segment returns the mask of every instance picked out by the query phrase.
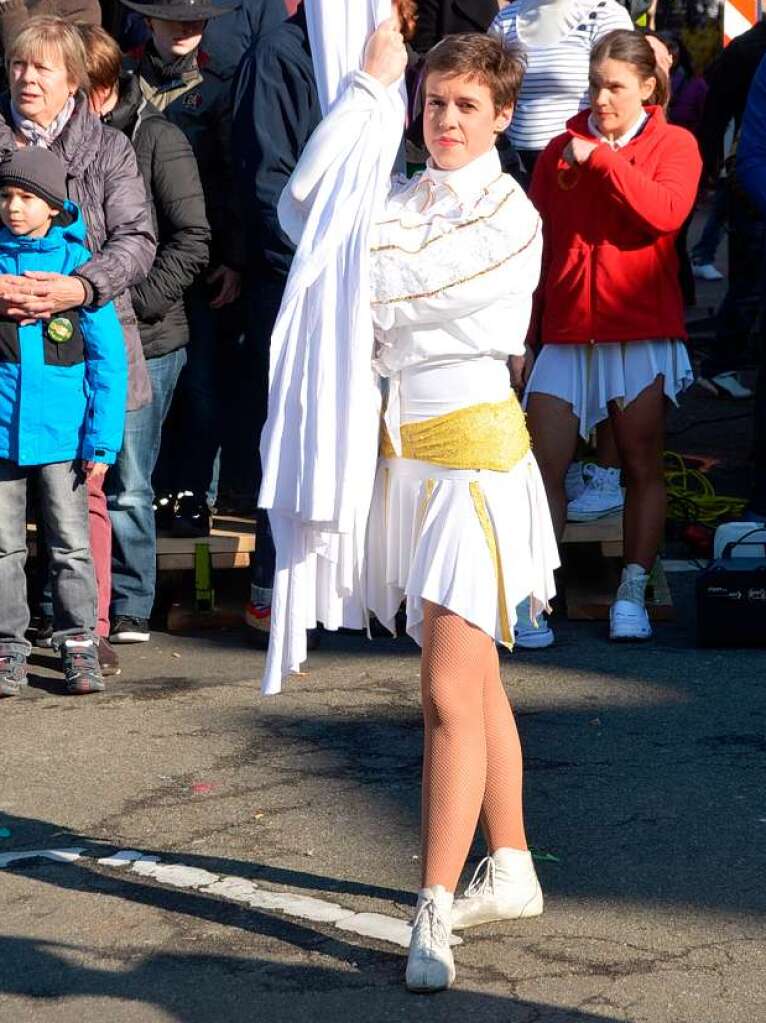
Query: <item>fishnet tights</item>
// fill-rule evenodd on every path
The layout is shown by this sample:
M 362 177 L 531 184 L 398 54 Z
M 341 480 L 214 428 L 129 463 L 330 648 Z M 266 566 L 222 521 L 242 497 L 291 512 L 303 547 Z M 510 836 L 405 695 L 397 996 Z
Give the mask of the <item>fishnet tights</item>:
M 422 842 L 423 886 L 441 885 L 454 893 L 480 817 L 490 850 L 506 847 L 526 849 L 522 805 L 522 754 L 515 720 L 500 679 L 498 656 L 493 638 L 439 605 L 425 602 L 421 673 L 422 700 L 425 732 L 422 791 Z

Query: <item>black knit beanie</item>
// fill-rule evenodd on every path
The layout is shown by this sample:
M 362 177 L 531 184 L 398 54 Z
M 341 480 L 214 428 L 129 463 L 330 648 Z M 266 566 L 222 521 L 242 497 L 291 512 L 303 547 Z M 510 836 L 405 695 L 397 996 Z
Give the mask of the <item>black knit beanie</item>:
M 55 223 L 62 226 L 70 225 L 76 217 L 64 207 L 67 198 L 66 187 L 66 173 L 64 165 L 53 153 L 42 147 L 29 146 L 18 149 L 9 157 L 0 163 L 0 187 L 9 186 L 20 188 L 41 198 L 51 206 L 61 211 Z

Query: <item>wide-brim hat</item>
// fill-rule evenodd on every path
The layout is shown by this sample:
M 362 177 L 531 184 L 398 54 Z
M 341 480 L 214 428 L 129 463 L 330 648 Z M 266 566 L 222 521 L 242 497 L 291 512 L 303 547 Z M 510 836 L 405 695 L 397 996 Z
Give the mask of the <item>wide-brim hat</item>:
M 149 18 L 154 18 L 160 20 L 187 21 L 208 20 L 231 12 L 241 6 L 241 0 L 227 0 L 223 3 L 217 3 L 212 0 L 158 0 L 152 3 L 137 2 L 139 0 L 120 0 L 124 6 Z

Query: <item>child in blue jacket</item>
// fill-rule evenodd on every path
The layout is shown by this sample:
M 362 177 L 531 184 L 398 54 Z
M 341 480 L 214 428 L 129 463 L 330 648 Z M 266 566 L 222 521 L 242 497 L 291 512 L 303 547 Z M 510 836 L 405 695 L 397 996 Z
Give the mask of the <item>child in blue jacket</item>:
M 0 318 L 0 695 L 17 695 L 27 683 L 26 662 L 30 646 L 25 636 L 29 623 L 25 575 L 26 543 L 27 479 L 37 477 L 41 517 L 49 551 L 54 611 L 54 648 L 60 652 L 68 692 L 82 694 L 104 689 L 94 638 L 96 619 L 96 588 L 90 553 L 86 478 L 91 475 L 102 475 L 115 459 L 122 442 L 127 383 L 127 365 L 121 327 L 111 303 L 97 310 L 71 309 L 44 322 Z M 66 199 L 65 168 L 58 158 L 44 148 L 24 147 L 0 165 L 0 274 L 24 275 L 28 271 L 69 273 L 91 258 L 84 244 L 86 229 L 78 207 Z

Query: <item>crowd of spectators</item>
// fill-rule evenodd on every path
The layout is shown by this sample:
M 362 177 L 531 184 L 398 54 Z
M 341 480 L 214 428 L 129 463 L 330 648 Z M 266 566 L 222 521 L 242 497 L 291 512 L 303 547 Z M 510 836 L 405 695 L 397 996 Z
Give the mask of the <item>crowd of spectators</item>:
M 247 622 L 257 640 L 268 638 L 274 556 L 267 516 L 255 509 L 259 478 L 258 437 L 266 418 L 270 340 L 294 252 L 277 219 L 278 198 L 320 117 L 305 11 L 298 0 L 6 0 L 0 6 L 0 36 L 8 90 L 0 100 L 0 158 L 6 160 L 30 146 L 52 153 L 64 167 L 67 198 L 79 206 L 89 258 L 65 270 L 0 274 L 0 317 L 17 324 L 88 315 L 113 304 L 125 339 L 127 374 L 124 440 L 101 467 L 84 475 L 90 550 L 96 585 L 94 662 L 79 657 L 74 678 L 120 670 L 113 644 L 148 641 L 155 597 L 157 531 L 196 538 L 209 534 L 212 508 L 256 516 L 256 549 Z M 649 33 L 657 61 L 668 73 L 667 120 L 698 137 L 704 162 L 704 183 L 713 197 L 708 220 L 688 263 L 685 243 L 691 215 L 678 228 L 683 295 L 693 302 L 693 278 L 721 278 L 714 262 L 725 223 L 729 225 L 731 267 L 728 292 L 718 314 L 715 343 L 699 378 L 712 394 L 736 399 L 752 395 L 739 378 L 746 338 L 761 307 L 763 248 L 762 73 L 757 76 L 749 115 L 744 116 L 748 90 L 766 49 L 766 26 L 762 22 L 738 39 L 702 75 L 677 32 Z M 612 0 L 419 0 L 410 57 L 411 153 L 417 151 L 419 67 L 423 56 L 448 33 L 488 32 L 526 51 L 526 72 L 510 129 L 498 142 L 503 164 L 545 207 L 544 169 L 531 184 L 541 154 L 589 102 L 591 55 L 614 29 L 633 29 L 629 6 Z M 564 462 L 548 473 L 559 529 L 567 508 L 585 518 L 622 508 L 621 474 L 640 477 L 624 439 L 617 445 L 607 418 L 601 415 L 580 430 L 584 437 L 599 423 L 596 457 L 578 470 L 574 498 Z M 92 627 L 82 615 L 62 620 L 62 550 L 47 526 L 45 488 L 38 486 L 40 542 L 40 644 L 86 643 Z M 760 451 L 751 511 L 766 515 L 763 372 L 758 393 Z M 28 618 L 0 626 L 0 659 L 26 657 Z M 553 636 L 544 620 L 517 638 L 521 645 L 546 646 Z M 744 119 L 741 159 L 725 158 L 726 131 L 733 120 L 738 137 Z M 689 161 L 681 206 L 691 205 L 698 183 Z M 654 556 L 656 522 L 642 562 Z M 33 480 L 32 463 L 17 454 L 16 461 Z M 653 520 L 662 521 L 662 503 L 655 492 Z M 515 367 L 516 383 L 527 384 L 527 368 Z M 679 268 L 663 248 L 666 274 Z M 0 453 L 0 465 L 14 463 L 11 450 Z M 663 327 L 662 338 L 683 334 Z

